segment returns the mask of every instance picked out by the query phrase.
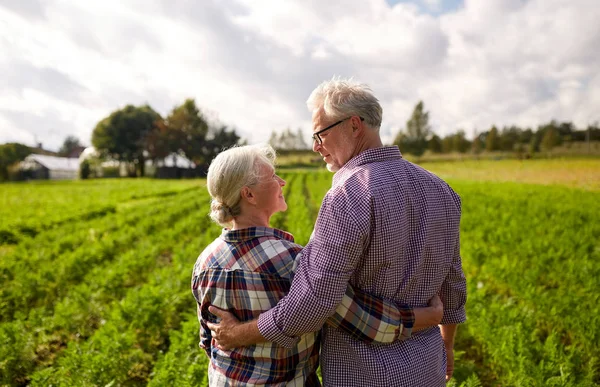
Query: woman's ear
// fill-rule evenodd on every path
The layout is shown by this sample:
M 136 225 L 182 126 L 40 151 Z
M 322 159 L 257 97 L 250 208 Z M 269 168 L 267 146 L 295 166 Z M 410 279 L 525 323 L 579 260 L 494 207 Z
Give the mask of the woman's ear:
M 251 203 L 254 203 L 255 199 L 255 196 L 251 188 L 247 186 L 244 186 L 241 190 L 241 192 L 240 193 L 242 198 Z

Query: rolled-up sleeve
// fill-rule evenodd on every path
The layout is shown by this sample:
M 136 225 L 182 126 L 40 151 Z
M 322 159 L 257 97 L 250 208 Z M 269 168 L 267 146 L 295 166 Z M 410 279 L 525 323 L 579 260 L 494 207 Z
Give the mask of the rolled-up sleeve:
M 467 298 L 467 291 L 466 280 L 462 266 L 462 262 L 460 252 L 460 238 L 457 233 L 455 245 L 453 252 L 453 257 L 449 272 L 446 277 L 442 285 L 440 292 L 440 297 L 444 306 L 444 313 L 441 322 L 442 325 L 451 324 L 458 324 L 466 321 L 466 315 L 465 306 Z M 459 211 L 460 214 L 460 200 L 456 198 Z

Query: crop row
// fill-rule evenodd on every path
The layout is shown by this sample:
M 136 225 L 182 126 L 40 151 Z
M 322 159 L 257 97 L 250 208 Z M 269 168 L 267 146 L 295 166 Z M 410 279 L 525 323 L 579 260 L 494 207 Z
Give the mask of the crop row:
M 34 236 L 48 228 L 66 223 L 99 217 L 116 211 L 119 203 L 149 197 L 164 197 L 177 194 L 188 189 L 196 189 L 200 184 L 196 181 L 179 182 L 175 184 L 169 181 L 151 181 L 147 180 L 129 181 L 112 180 L 68 182 L 59 182 L 20 184 L 4 184 L 0 196 L 0 244 L 17 244 L 24 238 Z
M 30 310 L 27 315 L 18 312 L 16 320 L 0 324 L 0 338 L 3 344 L 0 350 L 0 357 L 5 358 L 1 372 L 3 381 L 11 381 L 18 384 L 27 381 L 29 373 L 37 367 L 46 367 L 52 364 L 68 342 L 78 342 L 86 340 L 103 322 L 117 301 L 124 297 L 130 289 L 145 283 L 155 269 L 169 265 L 178 245 L 174 241 L 190 239 L 202 233 L 207 221 L 206 211 L 208 200 L 206 195 L 191 195 L 185 194 L 178 198 L 187 200 L 182 205 L 176 200 L 164 206 L 165 210 L 147 213 L 150 222 L 156 225 L 155 231 L 130 242 L 120 250 L 115 250 L 112 255 L 92 266 L 86 266 L 86 272 L 82 280 L 65 287 L 63 299 L 56 298 L 50 302 Z M 137 225 L 132 225 L 129 228 L 118 230 L 124 234 L 136 229 Z M 109 240 L 117 235 L 106 234 L 105 240 Z M 181 218 L 192 219 L 184 223 Z
M 161 354 L 170 348 L 169 332 L 180 328 L 183 319 L 190 311 L 195 310 L 195 303 L 190 290 L 190 282 L 193 263 L 202 248 L 215 238 L 220 232 L 218 227 L 209 224 L 205 211 L 197 211 L 182 220 L 177 228 L 168 231 L 165 242 L 172 241 L 170 248 L 172 252 L 169 264 L 155 267 L 139 286 L 132 287 L 120 301 L 112 303 L 108 314 L 103 320 L 101 325 L 87 340 L 72 342 L 53 366 L 40 370 L 32 376 L 32 386 L 110 384 L 118 385 L 147 384 L 151 379 L 154 367 Z M 196 344 L 190 351 L 199 349 Z M 209 207 L 207 201 L 203 209 Z M 198 340 L 196 329 L 195 339 Z
M 600 384 L 600 333 L 600 313 L 598 292 L 600 273 L 600 206 L 597 194 L 561 188 L 520 185 L 508 183 L 456 183 L 463 200 L 463 212 L 461 240 L 463 262 L 469 285 L 468 315 L 469 321 L 459 338 L 458 349 L 464 351 L 464 360 L 478 368 L 482 379 L 490 383 L 500 379 L 503 385 L 531 385 L 590 386 Z
M 122 216 L 122 220 L 114 222 L 120 227 L 108 226 L 109 222 L 101 222 L 97 233 L 96 228 L 82 229 L 77 233 L 79 245 L 70 239 L 56 243 L 27 245 L 14 251 L 12 255 L 4 258 L 6 263 L 2 269 L 3 285 L 0 291 L 2 302 L 0 306 L 0 321 L 10 320 L 17 312 L 29 310 L 37 306 L 50 304 L 65 294 L 72 285 L 79 283 L 95 265 L 108 265 L 116 254 L 136 247 L 137 240 L 143 239 L 176 221 L 195 204 L 190 201 L 181 205 L 174 201 L 169 205 L 144 207 L 129 214 L 117 215 L 111 218 Z M 194 193 L 187 193 L 181 199 L 185 200 L 193 197 Z M 72 246 L 70 250 L 60 247 L 54 248 L 58 245 Z

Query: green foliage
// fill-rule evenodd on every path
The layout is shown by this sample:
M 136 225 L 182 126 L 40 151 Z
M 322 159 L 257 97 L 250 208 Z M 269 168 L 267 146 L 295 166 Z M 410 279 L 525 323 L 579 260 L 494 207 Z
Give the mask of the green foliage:
M 428 145 L 428 150 L 434 153 L 442 153 L 443 149 L 442 145 L 442 141 L 440 137 L 436 135 L 433 135 L 431 139 L 429 140 Z
M 186 99 L 183 104 L 174 108 L 164 121 L 167 129 L 168 147 L 168 153 L 182 153 L 189 159 L 198 163 L 205 162 L 203 148 L 205 144 L 208 131 L 208 124 L 195 103 L 194 99 Z
M 496 151 L 501 149 L 500 145 L 500 141 L 498 133 L 498 129 L 494 126 L 492 126 L 492 127 L 486 136 L 486 148 L 485 146 L 486 151 Z
M 408 153 L 417 156 L 421 156 L 427 148 L 427 141 L 431 132 L 431 128 L 429 124 L 429 112 L 424 112 L 424 105 L 422 101 L 419 101 L 414 109 L 410 119 L 406 122 L 406 131 L 399 132 L 394 141 L 393 144 L 398 146 L 402 152 Z
M 0 247 L 0 385 L 178 385 L 186 386 L 207 385 L 207 356 L 198 346 L 198 326 L 195 301 L 189 289 L 190 273 L 198 253 L 221 232 L 208 218 L 209 199 L 202 182 L 168 182 L 144 180 L 100 180 L 36 184 L 6 184 L 0 194 L 0 213 L 6 235 L 16 229 L 14 244 Z M 467 307 L 468 322 L 460 327 L 457 335 L 455 374 L 449 386 L 476 387 L 484 385 L 594 386 L 600 381 L 600 310 L 597 290 L 600 286 L 600 203 L 598 192 L 510 183 L 490 183 L 449 180 L 463 199 L 461 250 L 469 291 Z M 284 193 L 290 209 L 273 217 L 271 225 L 291 232 L 302 245 L 308 241 L 323 196 L 331 185 L 332 173 L 314 170 L 284 173 Z
M 86 159 L 87 160 L 83 160 L 80 164 L 79 171 L 79 175 L 80 179 L 88 179 L 90 176 L 91 170 L 90 161 Z
M 141 176 L 144 176 L 144 157 L 143 153 L 146 148 L 146 142 L 148 137 L 152 132 L 157 130 L 157 124 L 163 119 L 151 107 L 147 105 L 139 107 L 128 105 L 125 108 L 115 111 L 97 124 L 92 133 L 92 144 L 103 156 L 128 162 L 136 162 Z
M 471 149 L 472 153 L 477 155 L 482 152 L 483 147 L 481 139 L 479 135 L 476 135 L 473 140 L 472 143 Z
M 59 150 L 58 154 L 63 157 L 67 157 L 76 149 L 82 147 L 82 145 L 77 137 L 73 136 L 68 136 Z
M 560 145 L 560 138 L 558 132 L 555 128 L 551 127 L 546 130 L 541 141 L 541 148 L 545 151 L 549 151 L 556 146 Z
M 8 167 L 15 163 L 21 161 L 30 154 L 32 153 L 30 147 L 17 143 L 9 143 L 0 145 L 0 182 L 5 181 L 9 179 L 9 174 Z

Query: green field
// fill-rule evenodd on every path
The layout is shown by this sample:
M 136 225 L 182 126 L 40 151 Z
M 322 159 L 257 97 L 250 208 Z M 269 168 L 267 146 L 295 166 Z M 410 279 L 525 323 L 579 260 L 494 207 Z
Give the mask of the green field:
M 190 290 L 191 269 L 200 251 L 221 232 L 208 218 L 209 198 L 202 180 L 172 181 L 125 180 L 0 184 L 0 385 L 144 385 L 167 386 L 206 385 L 207 358 L 198 347 L 198 327 L 194 299 Z M 560 163 L 516 164 L 515 160 L 479 163 L 433 163 L 425 167 L 442 175 L 463 198 L 461 249 L 469 290 L 467 308 L 468 322 L 459 328 L 456 350 L 455 384 L 494 386 L 595 386 L 600 384 L 600 190 L 598 161 L 564 160 Z M 307 243 L 321 200 L 331 181 L 331 173 L 319 170 L 284 172 L 289 210 L 273 217 L 273 226 L 292 231 L 299 243 Z

